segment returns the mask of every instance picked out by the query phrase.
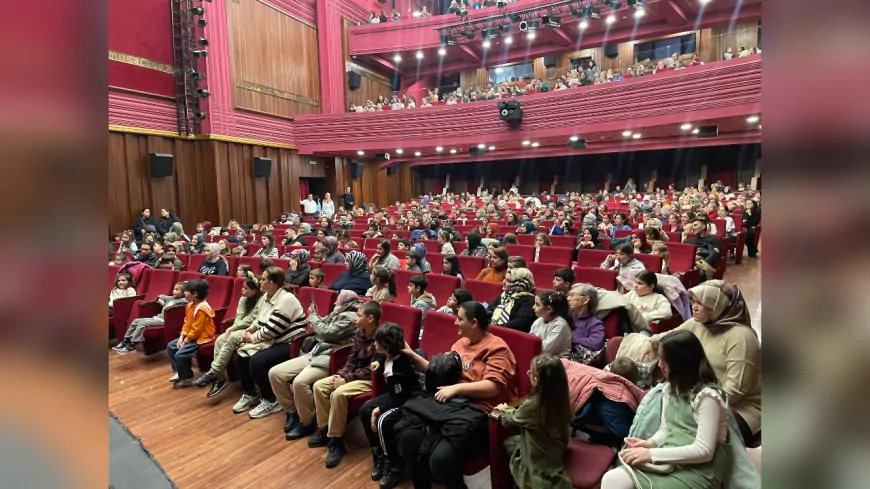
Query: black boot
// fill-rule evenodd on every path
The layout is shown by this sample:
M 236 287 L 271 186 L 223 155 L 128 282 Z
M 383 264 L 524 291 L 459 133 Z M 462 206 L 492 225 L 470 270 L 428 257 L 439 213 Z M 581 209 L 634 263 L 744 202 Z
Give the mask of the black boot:
M 327 469 L 336 467 L 341 461 L 343 456 L 346 452 L 346 448 L 341 437 L 337 438 L 328 438 L 328 451 L 325 463 Z
M 318 431 L 312 436 L 308 440 L 308 447 L 313 448 L 323 447 L 328 445 L 330 440 L 327 436 L 328 428 L 324 427 Z
M 385 458 L 384 469 L 384 473 L 379 483 L 379 489 L 392 489 L 398 485 L 404 478 L 403 468 L 400 459 L 396 456 L 387 455 Z
M 372 448 L 372 457 L 373 463 L 371 471 L 371 477 L 373 481 L 379 481 L 383 477 L 385 469 L 385 456 L 381 447 Z
M 284 428 L 285 433 L 289 433 L 292 430 L 299 424 L 300 420 L 297 411 L 288 411 L 286 414 L 286 418 Z
M 216 374 L 209 370 L 204 374 L 200 377 L 194 380 L 194 385 L 201 388 L 212 382 L 217 378 Z
M 313 421 L 307 425 L 300 422 L 289 432 L 285 434 L 285 439 L 289 441 L 300 439 L 304 437 L 308 436 L 315 432 L 317 427 L 315 422 Z

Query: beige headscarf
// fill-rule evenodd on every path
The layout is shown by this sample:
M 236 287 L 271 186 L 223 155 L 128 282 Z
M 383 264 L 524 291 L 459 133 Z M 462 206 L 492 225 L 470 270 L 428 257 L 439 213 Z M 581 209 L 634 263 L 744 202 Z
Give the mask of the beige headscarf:
M 740 325 L 751 326 L 751 317 L 741 292 L 737 287 L 722 280 L 709 280 L 688 290 L 688 294 L 693 301 L 697 301 L 710 311 L 710 321 L 704 325 L 714 334 L 718 334 L 734 326 Z

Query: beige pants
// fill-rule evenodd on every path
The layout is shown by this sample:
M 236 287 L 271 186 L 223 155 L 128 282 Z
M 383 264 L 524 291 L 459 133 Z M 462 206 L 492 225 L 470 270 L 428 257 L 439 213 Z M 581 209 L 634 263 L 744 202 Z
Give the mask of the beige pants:
M 271 386 L 280 405 L 289 412 L 297 411 L 301 422 L 306 425 L 310 424 L 314 419 L 315 413 L 315 403 L 312 393 L 312 385 L 319 380 L 328 376 L 328 369 L 311 366 L 308 355 L 303 353 L 298 357 L 279 364 L 270 369 L 268 375 Z
M 243 329 L 236 331 L 223 333 L 216 338 L 214 348 L 214 357 L 211 366 L 211 371 L 217 374 L 224 374 L 226 368 L 228 363 L 241 343 L 245 330 Z
M 323 428 L 328 426 L 329 430 L 327 434 L 328 438 L 338 438 L 343 436 L 347 421 L 348 398 L 371 391 L 371 381 L 356 380 L 343 384 L 336 389 L 332 388 L 331 384 L 333 376 L 329 376 L 314 383 L 314 393 L 318 427 Z

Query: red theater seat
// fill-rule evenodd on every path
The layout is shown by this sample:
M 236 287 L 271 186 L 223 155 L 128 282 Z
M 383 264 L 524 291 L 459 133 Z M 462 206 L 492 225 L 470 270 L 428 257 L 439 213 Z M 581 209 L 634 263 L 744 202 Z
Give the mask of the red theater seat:
M 461 282 L 459 278 L 454 276 L 439 274 L 427 274 L 428 286 L 427 291 L 431 293 L 436 299 L 436 303 L 439 308 L 445 305 L 450 296 L 453 294 L 454 290 L 460 287 Z
M 574 438 L 569 438 L 568 448 L 565 454 L 564 463 L 565 470 L 571 480 L 572 486 L 577 489 L 593 489 L 599 487 L 600 482 L 604 475 L 608 471 L 615 456 L 613 449 L 607 446 L 587 442 Z
M 510 256 L 521 256 L 526 260 L 527 264 L 534 262 L 535 254 L 535 246 L 513 245 L 507 245 L 506 248 Z
M 538 257 L 538 262 L 545 263 L 558 264 L 562 266 L 570 266 L 573 258 L 573 249 L 562 247 L 549 246 L 541 247 Z
M 575 276 L 575 283 L 588 283 L 594 286 L 608 290 L 616 291 L 616 278 L 618 274 L 616 271 L 598 268 L 586 267 L 574 267 L 573 269 Z
M 459 331 L 456 325 L 456 316 L 433 311 L 426 314 L 426 327 L 423 331 L 423 336 L 419 346 L 430 360 L 435 354 L 449 351 L 454 343 L 460 339 Z
M 569 248 L 573 249 L 575 247 L 576 237 L 574 236 L 553 236 L 549 236 L 552 246 Z
M 390 303 L 381 303 L 382 313 L 381 322 L 394 322 L 402 327 L 406 342 L 410 345 L 412 349 L 419 347 L 419 337 L 423 322 L 421 310 L 412 306 Z
M 578 255 L 577 266 L 583 267 L 596 268 L 600 267 L 601 264 L 612 252 L 608 250 L 596 250 L 582 249 L 578 251 Z
M 660 256 L 648 254 L 637 253 L 633 256 L 643 263 L 646 268 L 656 273 L 661 273 L 662 267 L 662 259 Z
M 410 302 L 410 295 L 407 289 L 410 278 L 415 275 L 420 275 L 420 272 L 417 272 L 397 269 L 394 272 L 396 283 L 397 293 L 393 303 L 397 304 L 408 305 Z
M 322 263 L 321 266 L 324 272 L 325 276 L 323 284 L 328 287 L 331 286 L 336 279 L 347 270 L 346 265 L 342 263 Z
M 489 282 L 474 280 L 465 280 L 465 289 L 471 293 L 475 301 L 487 303 L 493 302 L 502 292 L 502 284 L 500 283 Z
M 473 279 L 478 276 L 480 272 L 486 267 L 486 262 L 484 258 L 474 256 L 462 255 L 458 255 L 459 264 L 464 276 L 466 280 Z
M 530 246 L 534 246 L 536 242 L 536 234 L 519 234 L 517 236 L 519 245 Z
M 300 303 L 307 316 L 307 311 L 312 302 L 312 298 L 317 307 L 318 314 L 322 317 L 327 315 L 333 311 L 337 295 L 336 291 L 325 289 L 318 289 L 307 287 L 300 287 L 297 294 Z
M 552 282 L 554 278 L 555 271 L 565 267 L 562 265 L 547 263 L 536 263 L 530 263 L 528 268 L 533 274 L 535 282 L 535 287 L 538 289 L 548 289 L 552 288 Z

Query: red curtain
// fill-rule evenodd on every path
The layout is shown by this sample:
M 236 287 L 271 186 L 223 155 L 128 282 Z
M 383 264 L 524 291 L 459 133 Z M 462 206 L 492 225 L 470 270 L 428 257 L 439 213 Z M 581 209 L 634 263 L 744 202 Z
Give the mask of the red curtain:
M 300 199 L 305 199 L 309 193 L 309 183 L 305 180 L 299 180 Z

